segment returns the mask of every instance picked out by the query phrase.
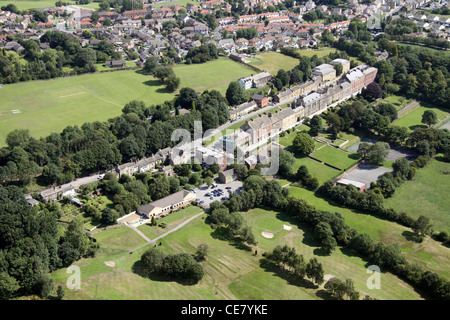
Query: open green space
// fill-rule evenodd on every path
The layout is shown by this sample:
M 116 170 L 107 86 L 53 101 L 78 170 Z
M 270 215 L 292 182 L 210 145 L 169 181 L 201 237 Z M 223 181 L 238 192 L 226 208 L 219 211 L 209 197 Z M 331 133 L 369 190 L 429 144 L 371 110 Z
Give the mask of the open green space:
M 180 209 L 165 216 L 157 220 L 157 224 L 165 223 L 167 227 L 163 228 L 159 226 L 152 226 L 149 224 L 145 224 L 138 227 L 138 229 L 144 233 L 149 239 L 153 239 L 175 228 L 179 225 L 193 216 L 203 211 L 200 207 L 194 206 L 189 206 Z
M 48 7 L 55 7 L 55 2 L 56 4 L 57 0 L 23 0 L 25 1 L 19 0 L 0 0 L 0 7 L 5 6 L 12 3 L 16 5 L 18 9 L 22 10 L 27 9 L 41 8 Z M 87 8 L 98 9 L 99 7 L 99 2 L 91 2 L 91 3 L 84 5 L 78 5 L 78 6 Z M 77 5 L 75 1 L 66 0 L 63 2 L 66 2 L 72 5 Z
M 32 136 L 37 137 L 45 136 L 53 132 L 59 132 L 69 125 L 81 125 L 87 122 L 103 121 L 120 115 L 124 105 L 132 100 L 143 100 L 147 105 L 158 104 L 174 98 L 176 93 L 168 92 L 157 79 L 134 70 L 89 74 L 48 80 L 40 80 L 6 85 L 0 89 L 1 98 L 0 109 L 0 146 L 4 146 L 6 135 L 14 129 L 29 129 Z M 173 66 L 174 71 L 181 80 L 180 88 L 191 87 L 198 91 L 210 90 L 215 89 L 224 94 L 230 82 L 244 76 L 250 75 L 253 71 L 249 68 L 225 58 L 220 59 L 202 64 L 182 65 Z
M 313 157 L 343 170 L 347 169 L 351 167 L 356 164 L 359 160 L 358 156 L 354 154 L 349 154 L 343 151 L 328 145 L 327 145 L 317 150 L 310 155 Z
M 293 171 L 296 172 L 300 166 L 305 165 L 308 169 L 309 173 L 314 177 L 318 179 L 320 185 L 327 181 L 336 177 L 341 173 L 341 171 L 334 169 L 307 157 L 297 157 L 293 167 Z
M 316 288 L 309 286 L 307 281 L 293 281 L 275 269 L 261 267 L 259 260 L 264 251 L 273 249 L 278 244 L 287 244 L 293 247 L 307 259 L 316 256 L 324 267 L 325 274 L 354 279 L 356 289 L 360 292 L 362 297 L 367 294 L 377 299 L 418 299 L 422 298 L 410 286 L 390 273 L 383 273 L 383 290 L 368 290 L 366 284 L 368 276 L 365 261 L 339 248 L 330 256 L 317 256 L 318 246 L 314 243 L 310 230 L 300 228 L 284 214 L 262 209 L 255 209 L 243 214 L 252 228 L 258 242 L 257 255 L 240 248 L 235 244 L 222 239 L 220 233 L 210 228 L 202 218 L 197 218 L 186 226 L 162 239 L 161 250 L 170 254 L 184 252 L 194 254 L 199 244 L 206 243 L 209 247 L 206 261 L 202 262 L 206 276 L 196 285 L 185 285 L 176 281 L 161 280 L 157 277 L 143 277 L 133 271 L 133 265 L 149 247 L 142 248 L 129 255 L 127 250 L 144 242 L 134 231 L 124 226 L 99 231 L 94 236 L 102 248 L 95 258 L 83 259 L 75 263 L 81 269 L 81 290 L 66 290 L 65 299 L 186 299 L 190 300 L 211 299 L 320 299 L 320 291 L 323 287 Z M 69 275 L 64 268 L 51 273 L 57 284 L 65 284 Z M 271 239 L 267 239 L 262 236 L 262 231 L 272 232 L 276 235 Z M 108 267 L 104 262 L 114 262 L 116 267 Z M 284 230 L 283 225 L 291 226 L 292 230 Z
M 432 53 L 444 55 L 449 56 L 450 54 L 450 50 L 445 50 L 437 49 L 419 45 L 415 45 L 403 43 L 399 43 L 399 45 L 414 48 L 412 49 L 417 49 L 420 51 L 431 51 Z
M 250 64 L 262 70 L 265 70 L 269 72 L 273 75 L 276 75 L 279 69 L 283 69 L 287 71 L 292 69 L 299 64 L 299 60 L 276 52 L 265 52 L 263 53 L 258 53 L 254 58 L 250 58 Z
M 450 275 L 450 249 L 444 246 L 440 243 L 428 237 L 421 243 L 410 240 L 412 230 L 396 223 L 380 219 L 370 215 L 354 210 L 341 207 L 332 202 L 318 196 L 313 192 L 302 188 L 290 186 L 289 188 L 291 196 L 306 200 L 318 209 L 333 212 L 337 212 L 345 218 L 346 223 L 360 233 L 366 233 L 375 241 L 381 241 L 387 244 L 391 244 L 398 243 L 405 258 L 412 263 L 417 263 L 427 270 L 438 273 L 443 276 L 449 279 Z M 409 201 L 412 207 L 416 202 Z M 406 207 L 404 211 L 410 214 Z M 386 201 L 386 207 L 390 207 Z
M 442 161 L 439 155 L 434 159 L 424 168 L 418 169 L 415 179 L 404 183 L 397 189 L 392 197 L 385 200 L 386 207 L 391 207 L 397 210 L 406 212 L 412 217 L 416 219 L 421 215 L 429 217 L 434 223 L 434 228 L 439 231 L 446 231 L 450 233 L 450 199 L 448 190 L 450 175 L 444 172 L 450 172 L 450 163 Z
M 434 111 L 437 115 L 439 122 L 446 118 L 450 113 L 446 109 L 429 105 L 425 103 L 420 103 L 420 106 L 411 111 L 406 113 L 400 118 L 394 121 L 393 124 L 398 126 L 405 127 L 410 131 L 413 131 L 416 127 L 427 126 L 421 123 L 423 114 L 426 110 L 430 110 Z
M 190 0 L 178 0 L 174 1 L 169 1 L 161 3 L 156 3 L 151 5 L 155 8 L 159 8 L 163 6 L 168 6 L 179 5 L 185 7 L 190 3 L 192 4 L 199 5 L 198 2 Z
M 399 111 L 415 100 L 411 99 L 408 99 L 402 96 L 395 95 L 391 95 L 381 100 L 380 99 L 378 103 L 382 102 L 385 103 L 389 103 L 393 105 L 396 109 L 398 111 Z

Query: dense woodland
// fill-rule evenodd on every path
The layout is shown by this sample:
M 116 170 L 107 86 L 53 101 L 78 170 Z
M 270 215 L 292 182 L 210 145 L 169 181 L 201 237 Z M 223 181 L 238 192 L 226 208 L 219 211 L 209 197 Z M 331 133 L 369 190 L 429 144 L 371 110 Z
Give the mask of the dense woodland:
M 90 238 L 86 232 L 80 219 L 75 219 L 67 226 L 63 227 L 57 220 L 60 213 L 60 204 L 56 203 L 32 208 L 27 202 L 21 190 L 14 186 L 0 186 L 0 299 L 7 299 L 17 296 L 33 294 L 46 298 L 53 291 L 53 280 L 48 274 L 58 268 L 71 265 L 75 261 L 82 257 L 92 256 L 96 253 L 97 246 Z

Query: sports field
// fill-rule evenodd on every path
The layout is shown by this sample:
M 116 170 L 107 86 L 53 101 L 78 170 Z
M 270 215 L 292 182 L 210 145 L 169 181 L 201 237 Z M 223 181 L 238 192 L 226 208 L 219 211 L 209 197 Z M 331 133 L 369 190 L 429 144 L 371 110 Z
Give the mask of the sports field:
M 413 131 L 416 127 L 426 126 L 421 122 L 423 113 L 427 110 L 431 110 L 435 112 L 438 118 L 438 123 L 450 115 L 450 114 L 447 110 L 443 108 L 430 106 L 424 103 L 420 103 L 420 106 L 406 113 L 400 118 L 394 121 L 393 124 L 399 126 L 406 127 L 409 131 Z
M 279 69 L 283 69 L 287 71 L 292 69 L 299 64 L 299 60 L 276 52 L 266 52 L 264 53 L 256 54 L 255 58 L 250 58 L 250 64 L 262 70 L 265 70 L 269 72 L 273 75 L 276 75 Z
M 60 132 L 68 125 L 81 125 L 86 122 L 103 121 L 121 114 L 121 110 L 126 103 L 132 100 L 142 100 L 148 105 L 157 104 L 173 99 L 176 93 L 170 93 L 153 77 L 132 70 L 98 73 L 48 80 L 40 80 L 6 85 L 0 89 L 0 146 L 5 146 L 4 142 L 7 134 L 14 129 L 29 129 L 32 136 L 37 137 L 45 136 L 53 132 Z M 181 65 L 174 66 L 174 71 L 181 80 L 180 88 L 185 87 L 191 87 L 198 91 L 215 89 L 221 91 L 224 95 L 229 83 L 234 80 L 252 73 L 251 69 L 225 58 L 201 64 Z
M 14 4 L 16 5 L 18 9 L 22 10 L 27 9 L 41 8 L 48 7 L 54 7 L 57 0 L 24 0 L 26 1 L 18 0 L 0 0 L 0 7 L 5 6 L 9 4 Z M 92 2 L 86 5 L 78 5 L 79 6 L 87 8 L 98 9 L 99 7 L 99 2 Z M 77 5 L 76 2 L 75 1 L 67 0 L 62 1 L 65 2 L 69 3 L 73 5 Z
M 185 7 L 190 3 L 198 5 L 198 2 L 190 0 L 178 0 L 174 1 L 165 1 L 152 4 L 153 7 L 155 8 L 159 8 L 163 6 L 168 6 L 179 5 Z
M 311 287 L 307 281 L 294 281 L 274 269 L 261 267 L 259 260 L 263 252 L 271 249 L 279 244 L 287 244 L 293 247 L 307 259 L 315 256 L 324 266 L 325 274 L 331 274 L 341 278 L 352 278 L 355 282 L 355 287 L 363 296 L 367 294 L 378 299 L 420 299 L 421 297 L 406 283 L 389 273 L 382 273 L 383 290 L 368 290 L 366 286 L 367 277 L 366 262 L 359 257 L 347 253 L 339 248 L 331 256 L 317 256 L 317 245 L 313 240 L 311 231 L 298 225 L 284 214 L 262 209 L 255 209 L 243 214 L 252 228 L 258 244 L 256 248 L 257 256 L 224 239 L 200 218 L 194 220 L 184 227 L 162 239 L 161 250 L 170 254 L 183 252 L 194 254 L 199 244 L 206 243 L 209 247 L 206 261 L 201 263 L 205 271 L 205 277 L 196 285 L 185 285 L 176 281 L 167 281 L 154 276 L 146 278 L 132 271 L 135 263 L 147 248 L 143 248 L 129 255 L 127 249 L 145 243 L 134 231 L 124 226 L 100 232 L 94 235 L 102 248 L 95 258 L 83 259 L 75 263 L 81 270 L 81 290 L 66 290 L 65 299 L 186 299 L 190 300 L 209 299 L 213 300 L 252 299 L 321 299 L 320 291 L 323 287 L 317 288 Z M 57 284 L 65 284 L 69 275 L 64 268 L 51 273 Z M 274 237 L 268 240 L 262 236 L 262 231 L 274 232 Z M 105 263 L 114 262 L 114 267 L 108 267 Z M 285 230 L 284 225 L 290 226 L 292 230 Z
M 347 224 L 359 232 L 368 234 L 375 241 L 381 241 L 387 244 L 391 244 L 398 243 L 405 258 L 412 263 L 416 262 L 426 270 L 436 272 L 449 279 L 450 275 L 450 249 L 444 246 L 440 243 L 427 236 L 421 244 L 411 240 L 410 235 L 413 233 L 411 229 L 389 221 L 380 219 L 370 215 L 338 206 L 331 201 L 318 197 L 314 192 L 301 188 L 291 186 L 289 189 L 292 196 L 306 200 L 321 210 L 340 213 L 344 217 Z M 409 214 L 410 205 L 403 210 Z M 408 187 L 402 186 L 406 192 Z M 405 203 L 407 199 L 405 196 Z

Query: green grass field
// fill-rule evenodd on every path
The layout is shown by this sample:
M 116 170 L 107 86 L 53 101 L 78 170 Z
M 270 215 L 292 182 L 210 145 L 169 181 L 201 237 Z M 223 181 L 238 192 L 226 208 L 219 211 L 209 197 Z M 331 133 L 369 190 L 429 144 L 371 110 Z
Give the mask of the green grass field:
M 24 0 L 26 1 L 18 0 L 0 0 L 0 7 L 5 6 L 12 3 L 16 5 L 18 9 L 22 10 L 27 9 L 41 8 L 48 7 L 54 7 L 56 2 L 58 1 L 54 0 Z M 92 2 L 86 5 L 79 5 L 79 6 L 87 8 L 98 9 L 99 7 L 99 2 Z M 73 5 L 77 5 L 75 1 L 66 0 L 68 1 L 63 1 L 69 3 Z
M 311 154 L 311 156 L 324 162 L 332 165 L 343 170 L 347 169 L 351 167 L 356 164 L 359 160 L 357 156 L 353 154 L 349 154 L 343 151 L 327 145 L 318 150 Z
M 431 110 L 435 112 L 438 118 L 438 123 L 450 115 L 450 114 L 447 110 L 443 108 L 433 107 L 422 102 L 419 107 L 413 110 L 406 113 L 400 118 L 394 121 L 393 124 L 398 126 L 405 127 L 410 131 L 413 131 L 416 127 L 426 126 L 421 122 L 423 113 L 427 110 Z
M 262 70 L 265 70 L 269 72 L 273 75 L 276 75 L 279 69 L 283 69 L 287 71 L 292 69 L 299 64 L 299 60 L 282 54 L 274 52 L 267 52 L 263 53 L 258 53 L 255 57 L 250 59 L 250 64 Z
M 392 95 L 380 100 L 380 102 L 384 102 L 392 104 L 396 109 L 398 111 L 405 107 L 413 101 L 412 99 L 407 99 L 403 97 L 401 96 L 396 95 Z M 402 98 L 404 99 L 404 102 L 403 103 L 401 102 Z
M 416 49 L 417 49 L 420 51 L 431 51 L 432 53 L 444 55 L 448 56 L 450 55 L 450 51 L 431 48 L 425 46 L 408 44 L 404 43 L 398 43 L 402 46 L 410 47 Z
M 167 224 L 167 228 L 162 228 L 158 226 L 150 226 L 149 224 L 145 224 L 138 227 L 138 229 L 144 233 L 149 239 L 153 239 L 173 229 L 179 225 L 193 216 L 203 211 L 202 209 L 196 206 L 189 206 L 180 210 L 173 212 L 166 216 L 162 218 L 157 220 L 158 224 L 163 223 Z
M 442 173 L 442 171 L 450 172 L 450 163 L 442 161 L 438 155 L 431 163 L 424 168 L 418 170 L 415 179 L 404 183 L 398 188 L 392 197 L 385 200 L 386 207 L 391 207 L 397 210 L 406 212 L 412 217 L 416 219 L 421 215 L 429 217 L 434 223 L 435 229 L 439 231 L 446 231 L 450 233 L 450 198 L 448 192 L 449 182 L 450 176 Z
M 68 125 L 81 125 L 86 122 L 103 121 L 113 117 L 119 116 L 124 105 L 132 100 L 142 100 L 148 105 L 157 104 L 173 99 L 176 93 L 170 93 L 154 78 L 132 70 L 89 74 L 49 80 L 41 80 L 7 85 L 0 89 L 1 100 L 0 107 L 0 146 L 5 146 L 4 142 L 7 134 L 14 129 L 29 129 L 32 136 L 37 137 L 45 136 L 53 132 L 60 132 Z M 178 65 L 174 67 L 174 71 L 181 80 L 180 88 L 191 87 L 198 91 L 215 89 L 220 91 L 224 94 L 230 82 L 244 76 L 250 75 L 253 70 L 228 59 L 221 58 L 204 64 Z
M 359 232 L 368 234 L 375 241 L 381 241 L 387 244 L 398 243 L 405 258 L 412 263 L 416 262 L 426 270 L 436 272 L 449 279 L 450 275 L 450 249 L 428 237 L 421 243 L 417 243 L 413 241 L 409 240 L 412 230 L 396 223 L 376 218 L 370 215 L 338 206 L 331 201 L 316 196 L 314 192 L 301 188 L 290 186 L 289 189 L 292 196 L 306 200 L 321 210 L 340 213 L 344 217 L 347 224 Z M 410 210 L 405 210 L 414 206 L 415 202 L 409 201 L 410 205 L 404 209 L 405 212 L 413 214 Z M 407 197 L 404 197 L 404 203 L 408 202 Z M 405 195 L 409 189 L 405 188 Z M 419 199 L 426 199 L 424 196 Z M 388 203 L 385 204 L 388 208 Z
M 334 275 L 340 278 L 352 278 L 362 297 L 367 294 L 378 299 L 420 299 L 421 297 L 406 283 L 389 273 L 382 273 L 382 290 L 369 290 L 366 286 L 368 275 L 366 271 L 366 262 L 359 257 L 347 253 L 339 247 L 331 256 L 317 256 L 317 246 L 312 239 L 311 231 L 298 226 L 285 214 L 262 209 L 255 209 L 243 214 L 252 228 L 257 242 L 257 255 L 239 248 L 234 244 L 225 240 L 199 217 L 186 226 L 162 239 L 161 250 L 170 254 L 182 252 L 194 254 L 199 244 L 206 243 L 209 247 L 206 261 L 202 262 L 206 276 L 196 285 L 187 285 L 174 281 L 161 280 L 157 277 L 144 278 L 132 271 L 133 265 L 149 247 L 144 247 L 130 255 L 126 250 L 144 243 L 137 234 L 125 226 L 98 232 L 95 236 L 102 248 L 95 258 L 83 259 L 75 263 L 81 269 L 81 290 L 66 290 L 65 299 L 130 299 L 147 300 L 170 299 L 207 300 L 261 299 L 300 300 L 321 299 L 320 290 L 324 287 L 315 288 L 310 286 L 305 282 L 292 281 L 276 270 L 260 267 L 261 254 L 279 244 L 287 244 L 293 247 L 307 259 L 316 256 L 323 265 L 326 274 Z M 51 273 L 57 284 L 64 284 L 69 276 L 63 268 Z M 262 231 L 268 231 L 276 234 L 271 240 L 262 236 Z M 116 262 L 114 269 L 104 264 L 108 261 Z M 283 229 L 283 224 L 293 227 L 290 231 Z
M 163 3 L 159 3 L 153 4 L 154 9 L 155 8 L 159 8 L 163 6 L 169 6 L 178 4 L 179 5 L 185 7 L 190 3 L 198 5 L 198 2 L 189 0 L 175 0 L 177 1 L 172 1 Z

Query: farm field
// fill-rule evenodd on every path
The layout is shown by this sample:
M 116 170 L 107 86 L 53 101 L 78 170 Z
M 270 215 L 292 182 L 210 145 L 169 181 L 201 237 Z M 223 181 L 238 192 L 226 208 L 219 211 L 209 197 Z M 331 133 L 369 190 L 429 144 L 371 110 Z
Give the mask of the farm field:
M 421 122 L 423 113 L 427 110 L 431 110 L 435 112 L 438 118 L 438 122 L 444 120 L 450 114 L 447 110 L 443 108 L 433 107 L 424 103 L 420 103 L 420 106 L 412 111 L 407 112 L 400 118 L 394 121 L 393 124 L 398 126 L 405 127 L 410 131 L 413 131 L 416 127 L 426 126 Z
M 98 232 L 94 236 L 101 245 L 100 251 L 95 258 L 83 259 L 75 263 L 81 270 L 81 290 L 66 290 L 65 299 L 186 299 L 190 300 L 207 299 L 321 299 L 320 290 L 323 286 L 318 289 L 310 286 L 307 281 L 300 282 L 292 281 L 276 270 L 260 266 L 261 254 L 277 245 L 286 243 L 293 247 L 307 259 L 315 256 L 324 266 L 325 274 L 331 274 L 341 278 L 352 278 L 355 282 L 355 287 L 363 296 L 367 294 L 378 299 L 422 299 L 408 284 L 389 273 L 383 273 L 383 290 L 368 290 L 366 286 L 367 274 L 365 261 L 355 255 L 349 255 L 339 248 L 330 256 L 316 256 L 317 246 L 311 240 L 310 230 L 299 228 L 284 214 L 262 209 L 254 209 L 244 214 L 252 228 L 258 243 L 256 256 L 251 252 L 241 249 L 237 245 L 221 239 L 221 234 L 209 227 L 202 218 L 197 218 L 185 227 L 162 239 L 161 250 L 167 253 L 175 253 L 184 252 L 194 254 L 199 244 L 206 243 L 209 247 L 207 260 L 202 263 L 206 276 L 196 285 L 184 285 L 179 282 L 160 279 L 155 275 L 145 279 L 133 271 L 133 265 L 149 247 L 144 247 L 130 255 L 126 249 L 143 244 L 143 240 L 130 229 L 124 226 Z M 65 283 L 69 275 L 65 273 L 65 268 L 51 273 L 57 284 Z M 274 239 L 267 239 L 262 236 L 261 231 L 269 231 L 275 233 Z M 108 267 L 104 262 L 114 262 L 116 267 Z M 288 225 L 292 227 L 291 231 L 284 230 L 283 225 Z
M 397 210 L 406 212 L 412 217 L 416 219 L 421 215 L 429 217 L 434 223 L 434 228 L 439 231 L 446 231 L 450 233 L 450 200 L 447 192 L 443 190 L 448 190 L 449 175 L 443 174 L 442 171 L 450 172 L 450 163 L 442 161 L 439 155 L 424 168 L 418 170 L 415 179 L 404 183 L 397 189 L 392 197 L 385 200 L 386 207 L 391 207 Z
M 169 93 L 157 79 L 133 70 L 88 74 L 84 75 L 48 80 L 40 80 L 7 85 L 0 89 L 2 100 L 0 107 L 0 146 L 4 146 L 6 135 L 14 129 L 29 129 L 32 136 L 37 137 L 45 136 L 53 132 L 59 132 L 69 125 L 81 125 L 86 122 L 103 121 L 120 115 L 124 105 L 132 100 L 142 100 L 148 105 L 157 104 L 173 99 L 176 93 Z M 174 71 L 181 80 L 180 88 L 189 86 L 199 91 L 215 89 L 220 91 L 224 94 L 230 82 L 242 76 L 250 75 L 252 70 L 228 59 L 224 58 L 202 64 L 178 65 L 174 67 Z
M 12 3 L 16 5 L 18 9 L 22 10 L 27 9 L 41 8 L 48 7 L 54 7 L 57 0 L 24 0 L 26 1 L 18 0 L 0 0 L 0 7 L 8 5 L 8 4 Z M 99 2 L 92 2 L 86 5 L 79 5 L 77 6 L 94 9 L 98 9 L 99 7 Z M 77 5 L 75 1 L 66 0 L 68 1 L 63 1 L 73 5 Z

